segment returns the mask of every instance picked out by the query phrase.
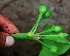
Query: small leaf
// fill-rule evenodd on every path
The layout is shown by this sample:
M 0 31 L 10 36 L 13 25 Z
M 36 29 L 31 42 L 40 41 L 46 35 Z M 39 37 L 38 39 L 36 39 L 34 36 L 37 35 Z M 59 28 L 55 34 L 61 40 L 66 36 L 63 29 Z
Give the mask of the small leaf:
M 51 26 L 48 22 L 44 27 L 44 31 L 52 28 L 52 24 Z

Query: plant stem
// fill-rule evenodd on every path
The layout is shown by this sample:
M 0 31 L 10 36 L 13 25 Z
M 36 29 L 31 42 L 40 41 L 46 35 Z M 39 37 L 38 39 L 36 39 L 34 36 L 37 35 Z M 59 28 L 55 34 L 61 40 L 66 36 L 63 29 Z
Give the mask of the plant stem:
M 28 33 L 18 33 L 14 34 L 9 34 L 16 39 L 23 39 L 34 40 L 34 39 L 28 36 Z
M 39 39 L 42 39 L 53 38 L 59 37 L 59 35 L 38 35 L 42 37 Z
M 36 24 L 35 24 L 31 30 L 30 33 L 32 33 L 34 31 Z
M 52 32 L 54 30 L 51 29 L 38 33 L 35 34 L 44 34 L 48 32 Z
M 42 15 L 44 14 L 40 13 L 36 24 L 34 25 L 36 25 L 34 30 L 33 33 L 35 33 L 39 23 L 40 23 Z
M 47 47 L 47 48 L 51 48 L 52 47 L 48 45 L 39 40 L 36 40 L 39 42 L 43 45 Z
M 59 37 L 59 35 L 38 35 L 41 36 L 52 37 Z

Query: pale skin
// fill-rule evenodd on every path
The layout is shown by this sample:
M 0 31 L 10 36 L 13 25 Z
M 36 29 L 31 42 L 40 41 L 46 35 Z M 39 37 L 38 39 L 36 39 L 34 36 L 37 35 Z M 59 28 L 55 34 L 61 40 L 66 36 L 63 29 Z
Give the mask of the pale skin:
M 11 20 L 10 20 L 6 17 L 0 13 L 0 47 L 8 47 L 13 45 L 14 43 L 15 42 L 13 37 L 8 34 L 18 33 L 19 31 L 15 25 L 13 24 Z

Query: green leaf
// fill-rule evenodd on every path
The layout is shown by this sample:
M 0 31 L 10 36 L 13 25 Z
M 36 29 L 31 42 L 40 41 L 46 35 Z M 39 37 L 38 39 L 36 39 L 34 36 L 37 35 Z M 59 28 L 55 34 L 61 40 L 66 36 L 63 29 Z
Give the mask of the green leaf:
M 54 42 L 56 41 L 48 40 L 44 40 L 44 43 L 51 46 L 56 46 L 58 49 L 58 55 L 64 54 L 69 48 L 70 46 L 70 44 L 66 43 Z M 56 55 L 52 53 L 47 47 L 43 46 L 42 45 L 42 49 L 39 55 L 39 56 L 54 56 Z M 44 55 L 44 54 L 45 54 L 46 55 Z
M 56 42 L 65 43 L 69 43 L 69 42 L 66 38 L 54 37 L 50 36 L 52 37 L 47 36 L 49 37 L 43 37 L 44 39 L 51 40 Z
M 48 22 L 44 27 L 44 31 L 52 28 L 52 24 L 51 26 Z
M 51 53 L 49 49 L 47 48 L 48 47 L 44 48 L 40 51 L 39 56 L 58 56 L 58 55 Z
M 39 56 L 56 56 L 60 55 L 64 53 L 68 50 L 70 46 L 70 42 L 65 38 L 60 38 L 59 36 L 57 37 L 50 36 L 52 37 L 49 36 L 47 37 L 42 37 L 45 39 L 44 42 L 46 44 L 50 46 L 56 46 L 58 50 L 57 55 L 51 52 L 50 49 L 49 49 L 43 45 L 42 47 L 42 51 L 41 49 Z M 44 31 L 49 30 L 55 27 L 54 25 L 51 25 L 47 23 L 44 27 Z M 48 33 L 47 31 L 45 34 L 50 35 L 57 35 L 63 31 L 57 32 L 53 31 Z

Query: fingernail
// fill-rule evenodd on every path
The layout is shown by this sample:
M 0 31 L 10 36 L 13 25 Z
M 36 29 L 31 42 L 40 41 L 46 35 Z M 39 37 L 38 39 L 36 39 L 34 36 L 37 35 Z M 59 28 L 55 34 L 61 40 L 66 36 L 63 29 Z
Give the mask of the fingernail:
M 6 40 L 5 46 L 8 47 L 12 46 L 14 43 L 15 42 L 13 37 L 9 36 L 8 37 L 7 35 Z

